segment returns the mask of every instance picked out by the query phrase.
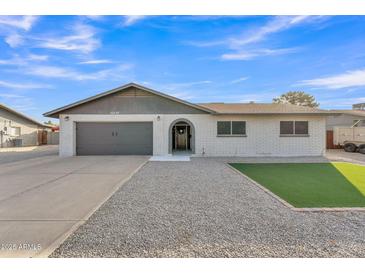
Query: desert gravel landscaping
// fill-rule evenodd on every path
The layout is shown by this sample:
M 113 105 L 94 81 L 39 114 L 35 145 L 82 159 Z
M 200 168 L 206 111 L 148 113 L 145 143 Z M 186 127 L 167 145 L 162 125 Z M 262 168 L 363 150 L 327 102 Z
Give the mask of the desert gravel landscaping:
M 53 253 L 51 257 L 365 257 L 365 212 L 295 212 L 251 183 L 227 166 L 224 159 L 211 159 L 196 158 L 189 162 L 149 162 L 111 197 L 97 212 Z M 325 161 L 325 159 L 316 159 L 306 158 L 307 161 Z M 285 159 L 290 162 L 304 159 Z

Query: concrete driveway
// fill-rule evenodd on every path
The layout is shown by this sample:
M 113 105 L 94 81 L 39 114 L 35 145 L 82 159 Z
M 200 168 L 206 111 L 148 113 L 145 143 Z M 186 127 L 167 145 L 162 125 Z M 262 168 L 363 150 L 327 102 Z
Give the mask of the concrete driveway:
M 15 257 L 46 256 L 74 230 L 80 225 L 105 201 L 148 160 L 148 157 L 140 156 L 102 156 L 62 158 L 55 156 L 45 156 L 38 158 L 4 164 L 0 164 L 0 257 Z
M 358 153 L 354 153 L 346 152 L 342 149 L 331 149 L 326 151 L 326 158 L 331 161 L 342 161 L 360 164 L 364 165 L 365 163 L 365 154 Z
M 47 156 L 52 155 L 57 155 L 58 153 L 58 145 L 43 145 L 45 146 L 40 146 L 20 147 L 0 148 L 0 164 L 8 163 L 13 162 L 29 159 Z

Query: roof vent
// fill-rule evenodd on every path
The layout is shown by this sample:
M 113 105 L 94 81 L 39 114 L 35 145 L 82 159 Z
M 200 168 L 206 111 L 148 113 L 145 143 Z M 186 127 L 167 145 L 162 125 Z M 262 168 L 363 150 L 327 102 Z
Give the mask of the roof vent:
M 252 101 L 249 101 L 250 104 L 254 104 L 256 102 Z

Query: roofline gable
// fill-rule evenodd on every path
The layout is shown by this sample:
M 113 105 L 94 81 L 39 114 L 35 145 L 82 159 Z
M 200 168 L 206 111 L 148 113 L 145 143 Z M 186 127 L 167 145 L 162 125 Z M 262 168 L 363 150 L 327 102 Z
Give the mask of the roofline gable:
M 209 113 L 215 113 L 215 111 L 205 107 L 195 104 L 186 101 L 164 93 L 145 87 L 135 83 L 132 82 L 127 84 L 110 90 L 75 102 L 48 112 L 44 113 L 43 116 L 49 117 L 65 110 L 87 103 L 112 94 L 119 92 L 131 87 L 134 87 L 153 94 L 159 96 L 163 97 L 168 99 L 200 110 Z
M 18 116 L 35 124 L 42 127 L 51 128 L 52 126 L 47 125 L 37 121 L 32 118 L 29 117 L 9 107 L 5 105 L 0 103 L 0 108 L 4 109 L 9 112 Z

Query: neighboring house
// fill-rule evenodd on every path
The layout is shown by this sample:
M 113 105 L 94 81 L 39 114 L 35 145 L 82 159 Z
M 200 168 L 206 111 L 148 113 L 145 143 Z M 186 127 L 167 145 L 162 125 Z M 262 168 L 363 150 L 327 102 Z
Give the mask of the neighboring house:
M 136 154 L 155 155 L 165 155 L 177 153 L 187 153 L 199 156 L 300 156 L 321 155 L 325 154 L 325 138 L 326 116 L 331 112 L 323 110 L 286 104 L 258 104 L 254 103 L 242 104 L 215 103 L 207 104 L 193 104 L 139 85 L 132 83 L 123 86 L 45 113 L 46 117 L 60 118 L 60 156 L 85 155 L 119 154 L 130 155 Z
M 360 103 L 356 104 L 353 104 L 352 107 L 353 110 L 365 110 L 365 103 Z
M 50 127 L 46 125 L 40 123 L 0 103 L 0 147 L 25 146 L 33 146 L 42 144 L 42 136 L 44 131 Z
M 350 127 L 352 126 L 365 127 L 365 110 L 334 110 L 330 112 L 333 112 L 338 114 L 336 115 L 332 115 L 327 117 L 326 129 L 329 130 L 333 130 L 333 128 L 337 126 L 340 127 Z
M 354 130 L 350 127 L 365 127 L 365 110 L 361 110 L 362 105 L 365 105 L 365 104 L 358 104 L 353 106 L 353 110 L 332 110 L 331 112 L 338 114 L 336 115 L 331 115 L 327 117 L 326 124 L 326 133 L 327 137 L 326 146 L 328 149 L 339 148 L 338 140 L 343 139 L 338 136 L 343 134 L 347 135 L 342 138 L 350 138 L 351 133 Z M 338 132 L 341 131 L 341 133 Z

